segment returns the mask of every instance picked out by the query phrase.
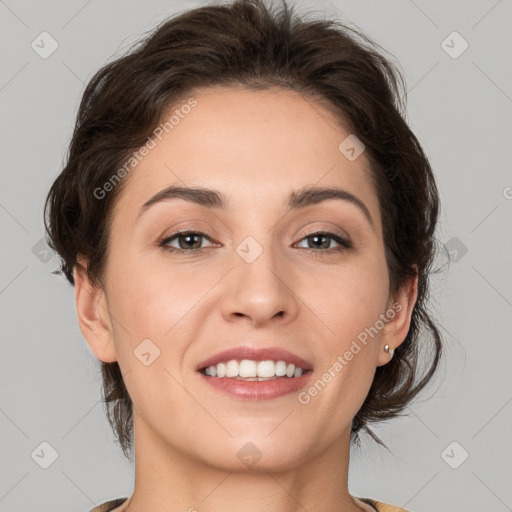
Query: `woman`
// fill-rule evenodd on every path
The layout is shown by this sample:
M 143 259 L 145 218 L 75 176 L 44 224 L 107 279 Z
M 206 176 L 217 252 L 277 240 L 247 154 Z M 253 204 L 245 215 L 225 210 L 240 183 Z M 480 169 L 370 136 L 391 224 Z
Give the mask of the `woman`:
M 102 68 L 88 84 L 80 107 L 66 165 L 49 192 L 44 211 L 51 247 L 60 254 L 64 276 L 74 285 L 79 326 L 92 352 L 101 363 L 107 415 L 126 457 L 136 454 L 134 494 L 101 504 L 93 512 L 226 511 L 399 511 L 404 509 L 348 493 L 349 449 L 364 429 L 381 444 L 368 425 L 397 416 L 429 382 L 441 357 L 441 336 L 426 309 L 429 273 L 436 249 L 434 234 L 439 208 L 437 187 L 427 158 L 400 112 L 400 73 L 379 53 L 376 45 L 352 28 L 330 21 L 300 19 L 284 3 L 281 11 L 272 11 L 259 0 L 197 8 L 170 19 L 126 55 Z M 434 349 L 420 361 L 418 339 L 423 328 Z M 420 379 L 416 372 L 419 361 L 427 369 Z

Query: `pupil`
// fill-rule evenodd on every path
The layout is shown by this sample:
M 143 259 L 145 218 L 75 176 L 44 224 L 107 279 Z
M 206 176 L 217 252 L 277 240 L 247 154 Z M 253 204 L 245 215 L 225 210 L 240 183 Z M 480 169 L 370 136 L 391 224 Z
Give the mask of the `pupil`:
M 194 243 L 193 240 L 195 237 L 196 239 L 200 236 L 199 235 L 193 234 L 188 234 L 186 235 L 182 235 L 183 239 L 184 237 L 186 241 L 186 244 L 188 244 L 191 240 L 192 238 L 192 244 Z M 188 248 L 190 248 L 190 245 L 187 245 L 187 247 Z M 195 248 L 197 247 L 192 247 Z M 200 247 L 200 244 L 199 245 Z
M 315 243 L 320 239 L 327 240 L 327 237 L 324 235 L 315 235 L 312 237 L 315 242 Z M 320 246 L 324 246 L 325 248 L 325 242 L 324 244 L 320 244 Z M 327 243 L 327 247 L 329 245 L 328 241 Z M 318 248 L 318 245 L 317 246 Z

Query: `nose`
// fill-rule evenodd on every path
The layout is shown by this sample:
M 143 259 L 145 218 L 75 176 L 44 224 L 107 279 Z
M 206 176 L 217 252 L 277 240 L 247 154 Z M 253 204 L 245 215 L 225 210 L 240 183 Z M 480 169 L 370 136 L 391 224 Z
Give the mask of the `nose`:
M 271 321 L 283 323 L 287 323 L 291 321 L 297 316 L 299 308 L 297 292 L 293 290 L 294 282 L 297 286 L 298 279 L 289 264 L 281 257 L 270 250 L 265 249 L 255 260 L 250 263 L 235 253 L 235 265 L 232 271 L 227 275 L 221 306 L 222 315 L 228 322 L 245 321 L 255 326 L 261 326 Z

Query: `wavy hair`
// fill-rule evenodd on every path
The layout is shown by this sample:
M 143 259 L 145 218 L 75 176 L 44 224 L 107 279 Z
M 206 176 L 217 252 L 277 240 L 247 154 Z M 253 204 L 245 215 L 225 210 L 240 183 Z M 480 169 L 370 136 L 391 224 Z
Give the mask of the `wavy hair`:
M 103 284 L 113 206 L 126 181 L 122 181 L 100 200 L 95 194 L 145 141 L 171 107 L 200 88 L 221 85 L 258 90 L 274 87 L 296 91 L 320 103 L 336 115 L 339 122 L 364 143 L 380 207 L 391 296 L 395 295 L 410 277 L 418 275 L 418 291 L 407 336 L 389 363 L 377 368 L 369 393 L 352 422 L 351 440 L 359 444 L 359 430 L 365 429 L 377 443 L 385 446 L 369 427 L 372 422 L 384 421 L 399 415 L 431 380 L 440 362 L 442 350 L 441 332 L 428 311 L 429 278 L 436 253 L 435 229 L 439 211 L 438 191 L 429 161 L 405 119 L 405 80 L 395 64 L 383 56 L 382 48 L 347 22 L 298 16 L 283 0 L 279 9 L 273 9 L 260 0 L 238 0 L 184 11 L 164 21 L 121 56 L 102 67 L 87 84 L 79 108 L 64 168 L 49 190 L 44 207 L 48 244 L 60 257 L 60 272 L 74 285 L 73 270 L 80 254 L 87 258 L 87 274 L 92 284 Z M 133 451 L 133 426 L 132 403 L 117 362 L 101 363 L 104 402 L 108 419 L 125 456 L 131 459 Z M 420 362 L 425 370 L 419 375 Z

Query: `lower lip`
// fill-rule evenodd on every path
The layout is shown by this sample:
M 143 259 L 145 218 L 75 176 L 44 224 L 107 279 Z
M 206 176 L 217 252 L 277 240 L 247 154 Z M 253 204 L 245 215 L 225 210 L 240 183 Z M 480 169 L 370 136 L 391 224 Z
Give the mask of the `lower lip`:
M 215 389 L 236 398 L 254 400 L 263 400 L 274 399 L 298 391 L 305 386 L 313 371 L 308 371 L 299 377 L 282 377 L 274 380 L 262 381 L 247 381 L 230 378 L 209 377 L 199 372 L 199 375 L 211 386 Z

